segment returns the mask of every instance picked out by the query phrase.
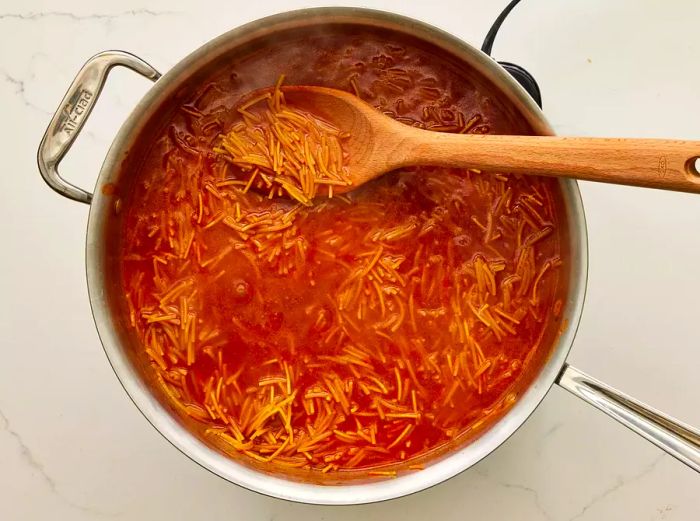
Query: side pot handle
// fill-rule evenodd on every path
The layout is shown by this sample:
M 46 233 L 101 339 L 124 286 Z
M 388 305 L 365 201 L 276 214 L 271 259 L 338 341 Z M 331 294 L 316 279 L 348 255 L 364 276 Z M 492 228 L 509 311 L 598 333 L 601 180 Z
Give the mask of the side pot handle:
M 70 199 L 88 204 L 92 201 L 92 194 L 70 183 L 61 177 L 57 169 L 58 165 L 70 148 L 87 120 L 103 88 L 110 70 L 115 66 L 124 66 L 154 81 L 160 78 L 160 73 L 147 63 L 134 55 L 121 51 L 105 51 L 95 55 L 84 64 L 72 83 L 51 120 L 39 146 L 37 160 L 40 173 L 47 184 L 58 193 Z
M 567 364 L 560 374 L 557 383 L 562 387 L 610 416 L 698 472 L 700 472 L 700 431 L 648 406 Z

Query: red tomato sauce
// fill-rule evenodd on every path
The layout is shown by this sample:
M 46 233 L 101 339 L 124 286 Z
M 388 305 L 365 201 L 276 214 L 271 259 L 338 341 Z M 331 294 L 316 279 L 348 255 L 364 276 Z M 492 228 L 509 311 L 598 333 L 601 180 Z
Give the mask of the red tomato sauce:
M 351 91 L 404 123 L 438 131 L 480 133 L 528 132 L 473 77 L 420 47 L 371 34 L 320 36 L 304 41 L 305 55 L 295 45 L 273 44 L 269 53 L 255 52 L 222 70 L 173 112 L 144 161 L 138 182 L 123 203 L 124 220 L 121 247 L 122 278 L 131 322 L 167 400 L 186 416 L 201 424 L 210 442 L 234 457 L 284 472 L 292 468 L 323 472 L 358 470 L 365 475 L 392 475 L 445 445 L 483 433 L 517 398 L 517 383 L 534 352 L 550 349 L 540 341 L 557 303 L 560 240 L 555 208 L 556 182 L 542 178 L 440 168 L 413 168 L 394 172 L 343 196 L 317 198 L 312 208 L 254 191 L 243 192 L 244 174 L 212 151 L 221 135 L 239 120 L 235 106 L 252 90 L 273 85 L 279 74 L 287 74 L 286 84 L 326 85 Z

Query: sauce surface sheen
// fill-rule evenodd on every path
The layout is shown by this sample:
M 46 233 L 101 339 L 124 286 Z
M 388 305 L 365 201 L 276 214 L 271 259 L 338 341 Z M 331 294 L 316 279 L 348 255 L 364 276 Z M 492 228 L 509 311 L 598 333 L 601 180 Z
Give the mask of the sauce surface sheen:
M 392 173 L 344 196 L 317 197 L 311 208 L 246 187 L 248 175 L 213 152 L 223 134 L 242 119 L 236 108 L 252 90 L 273 85 L 282 72 L 288 84 L 324 85 L 351 91 L 401 122 L 436 131 L 482 133 L 530 133 L 502 109 L 468 73 L 408 42 L 387 42 L 382 35 L 322 35 L 296 43 L 275 44 L 270 51 L 252 53 L 210 79 L 171 115 L 144 162 L 137 181 L 122 205 L 121 272 L 130 320 L 168 401 L 183 414 L 202 424 L 213 444 L 236 457 L 283 472 L 292 468 L 326 472 L 355 469 L 371 475 L 390 476 L 449 443 L 482 433 L 517 399 L 518 381 L 537 352 L 551 348 L 540 341 L 548 321 L 558 317 L 562 304 L 556 297 L 560 264 L 560 239 L 555 208 L 557 183 L 548 179 L 442 168 L 413 168 Z

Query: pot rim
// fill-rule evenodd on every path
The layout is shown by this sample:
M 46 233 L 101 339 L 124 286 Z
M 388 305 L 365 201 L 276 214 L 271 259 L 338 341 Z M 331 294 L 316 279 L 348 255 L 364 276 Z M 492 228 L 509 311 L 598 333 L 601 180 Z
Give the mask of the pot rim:
M 103 348 L 118 379 L 133 402 L 153 427 L 168 441 L 197 464 L 233 483 L 268 496 L 304 503 L 332 505 L 364 504 L 397 498 L 427 489 L 458 474 L 480 461 L 507 440 L 531 415 L 557 379 L 563 367 L 577 331 L 584 304 L 588 270 L 588 238 L 582 201 L 576 180 L 561 179 L 560 187 L 565 203 L 570 233 L 571 262 L 568 293 L 564 311 L 568 323 L 539 374 L 510 410 L 478 438 L 455 450 L 438 461 L 431 463 L 423 470 L 401 475 L 394 479 L 347 485 L 322 485 L 293 481 L 263 473 L 248 467 L 206 445 L 182 425 L 168 412 L 137 375 L 129 358 L 122 349 L 107 302 L 103 282 L 104 250 L 101 239 L 105 223 L 109 218 L 110 198 L 95 190 L 88 217 L 86 251 L 86 267 L 89 297 L 94 320 Z M 328 7 L 289 11 L 256 20 L 222 34 L 195 50 L 169 70 L 143 97 L 120 128 L 106 156 L 96 183 L 97 188 L 112 180 L 136 130 L 156 109 L 158 100 L 174 90 L 178 80 L 203 63 L 227 51 L 232 42 L 241 39 L 249 40 L 258 33 L 320 23 L 339 23 L 344 20 L 397 29 L 435 42 L 467 61 L 480 73 L 499 87 L 502 93 L 539 134 L 552 135 L 553 131 L 540 109 L 521 86 L 492 58 L 451 34 L 418 20 L 384 11 L 359 8 Z

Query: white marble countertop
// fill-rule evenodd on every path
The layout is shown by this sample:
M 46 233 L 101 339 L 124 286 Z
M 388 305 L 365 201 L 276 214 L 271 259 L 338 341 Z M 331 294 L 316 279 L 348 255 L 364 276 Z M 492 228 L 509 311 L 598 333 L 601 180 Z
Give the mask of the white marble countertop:
M 83 254 L 88 207 L 58 197 L 42 183 L 35 164 L 36 149 L 47 122 L 80 65 L 96 51 L 117 48 L 135 52 L 163 71 L 210 38 L 250 20 L 283 10 L 324 4 L 315 0 L 191 2 L 151 1 L 146 9 L 138 0 L 64 1 L 2 0 L 0 7 L 0 109 L 5 121 L 0 130 L 3 169 L 0 178 L 0 289 L 0 520 L 177 520 L 181 519 L 290 520 L 424 520 L 504 519 L 513 520 L 700 520 L 700 476 L 565 391 L 555 387 L 527 423 L 507 443 L 475 467 L 429 491 L 389 503 L 347 508 L 316 507 L 282 502 L 245 491 L 205 471 L 180 454 L 148 424 L 123 392 L 100 347 L 87 300 Z M 698 375 L 700 364 L 700 196 L 581 183 L 590 235 L 590 282 L 586 309 L 570 361 L 591 374 L 694 425 L 700 426 Z M 700 3 L 696 0 L 568 0 L 524 0 L 504 25 L 493 52 L 497 58 L 522 64 L 535 75 L 543 91 L 545 112 L 560 134 L 700 138 Z M 149 85 L 137 76 L 121 70 L 114 72 L 90 122 L 61 169 L 78 186 L 92 187 L 101 161 L 119 125 Z M 426 20 L 478 46 L 506 0 L 468 0 L 440 1 L 364 0 L 344 2 L 395 11 Z

